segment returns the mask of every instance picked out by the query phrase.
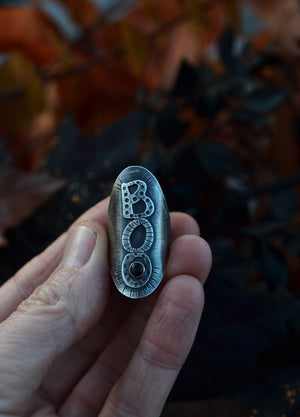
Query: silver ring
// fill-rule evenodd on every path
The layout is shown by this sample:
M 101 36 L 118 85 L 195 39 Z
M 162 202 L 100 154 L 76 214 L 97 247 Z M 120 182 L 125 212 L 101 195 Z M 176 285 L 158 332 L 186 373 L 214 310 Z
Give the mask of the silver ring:
M 164 195 L 158 182 L 152 173 L 145 168 L 138 166 L 130 166 L 123 170 L 117 178 L 113 187 L 109 207 L 108 228 L 109 232 L 111 271 L 113 280 L 118 290 L 127 297 L 134 298 L 142 298 L 152 293 L 159 285 L 163 277 L 168 253 L 170 229 L 170 218 Z

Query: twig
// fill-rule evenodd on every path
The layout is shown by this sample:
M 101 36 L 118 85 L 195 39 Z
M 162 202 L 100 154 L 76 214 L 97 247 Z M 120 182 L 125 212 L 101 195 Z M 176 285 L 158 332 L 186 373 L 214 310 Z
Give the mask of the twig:
M 107 64 L 117 59 L 124 54 L 124 48 L 121 47 L 112 52 L 99 54 L 91 59 L 80 63 L 75 66 L 66 69 L 58 70 L 54 72 L 41 73 L 41 77 L 42 81 L 47 82 L 53 80 L 58 80 L 73 77 L 90 69 L 100 64 Z
M 5 101 L 17 99 L 23 96 L 25 92 L 25 89 L 22 87 L 17 86 L 0 92 L 0 102 Z
M 54 72 L 48 71 L 46 72 L 40 71 L 40 77 L 43 82 L 48 82 L 54 80 L 59 80 L 73 77 L 86 71 L 102 63 L 107 64 L 122 56 L 124 52 L 124 48 L 120 48 L 112 52 L 108 53 L 104 53 L 90 60 L 85 61 L 67 69 L 57 70 Z M 17 86 L 0 92 L 0 102 L 16 99 L 22 97 L 25 93 L 25 87 Z

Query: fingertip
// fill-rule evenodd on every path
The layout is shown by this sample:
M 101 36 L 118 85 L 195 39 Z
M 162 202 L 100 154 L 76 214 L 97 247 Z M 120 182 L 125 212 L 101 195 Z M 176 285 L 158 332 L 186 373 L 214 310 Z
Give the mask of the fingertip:
M 89 229 L 96 235 L 106 233 L 106 229 L 105 228 L 101 223 L 94 219 L 89 219 L 81 220 L 79 219 L 69 228 L 68 233 L 68 234 L 72 233 L 73 230 L 78 228 L 81 227 L 85 227 Z
M 72 245 L 72 238 L 74 241 L 74 236 L 78 235 L 78 232 L 85 231 L 89 231 L 90 235 L 94 236 L 95 243 L 91 254 L 90 258 L 101 255 L 101 258 L 107 260 L 108 248 L 108 240 L 106 227 L 100 223 L 96 220 L 91 219 L 87 219 L 79 222 L 75 224 L 69 229 L 68 234 L 69 239 L 66 248 L 68 245 Z M 81 239 L 79 239 L 80 250 L 84 251 L 86 247 L 85 242 Z
M 173 212 L 170 214 L 171 222 L 171 240 L 174 240 L 180 236 L 187 234 L 196 235 L 200 236 L 200 229 L 197 221 L 191 216 L 185 213 L 179 212 Z
M 205 282 L 210 271 L 212 262 L 212 255 L 210 247 L 206 241 L 199 236 L 193 235 L 184 235 L 177 238 L 171 245 L 169 257 L 166 268 L 166 273 L 167 279 L 184 274 L 196 277 L 203 285 Z
M 205 301 L 203 285 L 195 276 L 182 274 L 174 277 L 166 284 L 163 290 L 164 292 L 162 296 L 172 300 L 173 303 L 181 308 L 185 309 L 187 308 L 192 311 L 197 310 L 202 312 L 204 305 L 204 299 Z
M 199 254 L 201 254 L 203 272 L 207 278 L 211 269 L 212 265 L 212 253 L 211 248 L 207 241 L 204 239 L 200 237 L 198 237 L 198 245 Z

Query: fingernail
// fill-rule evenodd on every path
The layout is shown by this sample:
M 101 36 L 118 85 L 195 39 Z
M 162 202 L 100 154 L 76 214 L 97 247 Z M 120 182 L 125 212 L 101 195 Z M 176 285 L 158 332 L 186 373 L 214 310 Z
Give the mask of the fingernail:
M 94 248 L 96 240 L 96 234 L 89 228 L 85 226 L 77 226 L 71 230 L 70 234 L 64 253 L 61 265 L 74 268 L 80 268 L 84 266 L 89 260 Z

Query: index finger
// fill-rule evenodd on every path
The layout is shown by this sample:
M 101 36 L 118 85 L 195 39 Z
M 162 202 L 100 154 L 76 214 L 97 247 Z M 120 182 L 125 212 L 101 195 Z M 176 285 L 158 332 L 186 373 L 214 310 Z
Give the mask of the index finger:
M 22 268 L 9 280 L 0 288 L 0 299 L 4 301 L 0 303 L 0 322 L 6 319 L 17 307 L 22 301 L 31 295 L 35 288 L 44 282 L 51 274 L 59 264 L 62 258 L 68 234 L 68 230 L 57 239 L 44 251 L 30 261 Z M 171 240 L 185 234 L 199 234 L 199 228 L 197 222 L 189 215 L 182 213 L 171 213 Z M 82 214 L 72 225 L 70 229 L 78 224 L 87 223 L 90 221 L 97 221 L 107 228 L 109 198 L 106 198 Z

